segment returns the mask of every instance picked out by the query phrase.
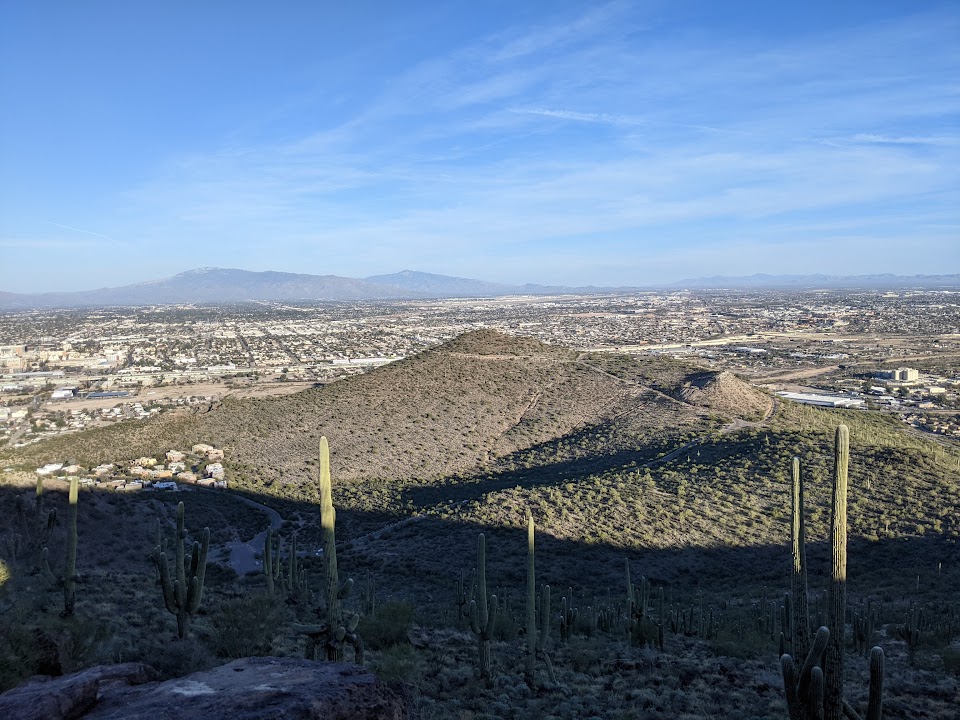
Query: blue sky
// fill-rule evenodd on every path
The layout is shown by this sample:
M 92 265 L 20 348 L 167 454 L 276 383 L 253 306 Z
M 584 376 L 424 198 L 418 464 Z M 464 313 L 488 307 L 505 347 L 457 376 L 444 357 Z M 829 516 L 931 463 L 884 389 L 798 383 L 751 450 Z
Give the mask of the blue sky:
M 640 284 L 714 274 L 789 273 L 960 272 L 960 4 L 953 2 L 527 2 L 242 2 L 10 2 L 0 3 L 0 290 L 20 292 L 82 289 L 155 279 L 203 265 L 362 277 L 406 268 L 508 282 Z

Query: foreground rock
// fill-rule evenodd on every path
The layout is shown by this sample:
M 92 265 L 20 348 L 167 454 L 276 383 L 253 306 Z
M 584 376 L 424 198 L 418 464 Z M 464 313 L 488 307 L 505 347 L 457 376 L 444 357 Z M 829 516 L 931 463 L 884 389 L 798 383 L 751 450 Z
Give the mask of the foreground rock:
M 406 716 L 402 700 L 367 670 L 359 666 L 336 663 L 322 663 L 290 658 L 244 658 L 214 669 L 163 682 L 150 682 L 150 669 L 140 665 L 106 666 L 59 678 L 31 681 L 0 696 L 0 717 L 28 720 L 67 720 L 75 718 L 98 720 L 266 720 L 274 718 L 288 720 L 400 720 Z
M 126 663 L 115 665 L 94 667 L 83 671 L 56 678 L 40 676 L 32 679 L 20 686 L 0 695 L 0 718 L 15 718 L 19 720 L 68 720 L 84 717 L 86 712 L 95 706 L 101 691 L 116 690 L 157 680 L 158 673 L 148 666 L 136 663 Z

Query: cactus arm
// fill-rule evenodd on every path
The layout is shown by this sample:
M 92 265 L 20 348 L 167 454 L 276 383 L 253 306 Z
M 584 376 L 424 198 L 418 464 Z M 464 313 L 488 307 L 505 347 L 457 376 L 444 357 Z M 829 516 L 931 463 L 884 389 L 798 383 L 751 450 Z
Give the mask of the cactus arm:
M 275 587 L 273 571 L 273 567 L 272 548 L 273 544 L 272 533 L 272 528 L 267 528 L 263 556 L 263 567 L 268 595 L 273 596 L 275 593 Z
M 47 547 L 44 547 L 41 552 L 40 560 L 41 570 L 49 582 L 53 583 L 57 583 L 58 579 L 52 571 L 49 564 L 49 552 Z
M 806 697 L 812 673 L 815 667 L 822 667 L 823 659 L 830 637 L 830 630 L 825 626 L 821 626 L 818 630 L 812 646 L 802 667 L 798 683 L 798 694 L 802 697 Z
M 170 576 L 166 555 L 165 553 L 160 553 L 159 560 L 160 582 L 165 606 L 168 612 L 175 614 L 177 613 L 177 608 L 174 589 Z
M 786 698 L 790 720 L 804 720 L 803 716 L 803 712 L 797 691 L 797 687 L 796 666 L 792 658 L 789 654 L 783 654 L 780 659 Z
M 203 532 L 198 567 L 195 576 L 198 582 L 198 589 L 196 597 L 196 603 L 198 607 L 202 600 L 205 584 L 205 573 L 210 540 L 210 532 L 209 528 L 205 528 Z
M 471 632 L 479 635 L 481 631 L 479 619 L 479 612 L 476 600 L 471 600 L 469 608 Z
M 809 717 L 813 720 L 824 720 L 824 701 L 825 695 L 823 670 L 819 666 L 815 666 L 810 673 L 810 693 L 811 700 Z

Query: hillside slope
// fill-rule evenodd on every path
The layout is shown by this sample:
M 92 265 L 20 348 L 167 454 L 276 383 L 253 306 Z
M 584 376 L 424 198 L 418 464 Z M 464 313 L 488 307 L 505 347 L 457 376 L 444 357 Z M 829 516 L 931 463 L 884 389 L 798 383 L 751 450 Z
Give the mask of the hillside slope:
M 327 435 L 336 449 L 333 472 L 343 480 L 374 479 L 420 481 L 553 461 L 601 457 L 628 449 L 654 451 L 671 448 L 688 435 L 706 432 L 737 417 L 756 418 L 769 406 L 769 398 L 733 376 L 666 360 L 637 361 L 621 357 L 593 356 L 491 331 L 477 331 L 405 360 L 347 380 L 283 397 L 227 401 L 203 415 L 178 415 L 69 436 L 7 453 L 6 462 L 24 466 L 66 457 L 85 465 L 120 460 L 204 441 L 226 448 L 228 460 L 245 486 L 252 488 L 301 482 L 311 476 L 319 435 Z

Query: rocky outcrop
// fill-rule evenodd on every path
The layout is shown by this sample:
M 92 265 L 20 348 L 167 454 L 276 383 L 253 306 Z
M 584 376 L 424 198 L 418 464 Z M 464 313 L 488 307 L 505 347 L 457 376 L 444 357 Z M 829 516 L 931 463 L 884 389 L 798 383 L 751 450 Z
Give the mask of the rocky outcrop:
M 159 674 L 148 666 L 136 662 L 115 665 L 95 667 L 65 676 L 56 677 L 38 676 L 17 687 L 0 695 L 0 717 L 21 720 L 69 720 L 85 717 L 87 712 L 96 705 L 101 692 L 114 691 L 156 680 Z
M 151 681 L 156 674 L 147 666 L 132 664 L 98 667 L 68 676 L 43 680 L 35 679 L 0 696 L 0 717 L 35 720 L 159 720 L 268 720 L 273 718 L 289 720 L 400 720 L 406 716 L 403 700 L 370 672 L 359 666 L 339 663 L 319 663 L 298 658 L 242 658 L 217 668 L 162 682 Z

